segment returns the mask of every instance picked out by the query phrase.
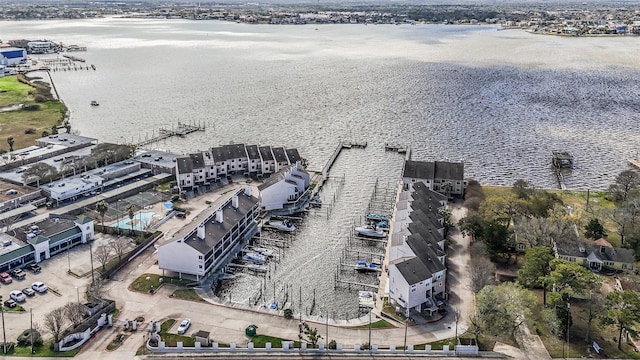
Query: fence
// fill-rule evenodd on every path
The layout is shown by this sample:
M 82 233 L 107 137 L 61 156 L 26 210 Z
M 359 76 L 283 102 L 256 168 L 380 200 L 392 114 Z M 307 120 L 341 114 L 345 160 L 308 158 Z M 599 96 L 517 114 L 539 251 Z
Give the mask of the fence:
M 112 267 L 103 273 L 101 275 L 103 279 L 108 279 L 123 267 L 127 264 L 133 260 L 141 253 L 153 244 L 164 235 L 162 232 L 157 232 L 152 236 L 132 250 Z

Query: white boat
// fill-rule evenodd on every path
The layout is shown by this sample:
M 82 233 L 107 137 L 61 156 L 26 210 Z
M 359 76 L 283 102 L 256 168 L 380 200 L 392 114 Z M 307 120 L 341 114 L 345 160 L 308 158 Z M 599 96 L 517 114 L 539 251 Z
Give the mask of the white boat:
M 267 258 L 276 256 L 276 252 L 274 250 L 260 247 L 253 247 L 251 250 L 256 253 L 264 256 L 267 257 Z
M 358 272 L 365 273 L 376 272 L 380 271 L 380 270 L 377 265 L 372 263 L 368 263 L 364 260 L 359 260 L 356 265 L 354 269 Z
M 273 220 L 265 221 L 264 226 L 264 227 L 280 231 L 287 232 L 292 232 L 296 230 L 296 227 L 287 219 L 283 219 L 285 220 Z
M 266 257 L 255 252 L 253 252 L 249 251 L 244 254 L 242 258 L 244 261 L 259 265 L 262 265 L 266 263 L 267 259 Z
M 366 226 L 357 227 L 354 229 L 359 235 L 368 237 L 379 238 L 383 238 L 387 236 L 387 234 L 383 231 L 379 230 L 374 227 L 370 225 L 364 225 Z

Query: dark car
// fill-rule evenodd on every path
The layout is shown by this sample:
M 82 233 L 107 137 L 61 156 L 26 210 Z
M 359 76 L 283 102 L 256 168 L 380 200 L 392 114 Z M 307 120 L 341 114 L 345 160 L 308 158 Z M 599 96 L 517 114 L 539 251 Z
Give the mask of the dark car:
M 41 267 L 37 264 L 31 264 L 26 267 L 31 271 L 35 273 L 39 273 L 41 271 Z
M 13 299 L 9 299 L 4 302 L 4 306 L 8 308 L 13 308 L 17 306 L 17 304 Z
M 22 280 L 24 279 L 26 275 L 24 271 L 21 271 L 23 270 L 18 268 L 11 271 L 11 276 L 16 279 L 18 280 Z

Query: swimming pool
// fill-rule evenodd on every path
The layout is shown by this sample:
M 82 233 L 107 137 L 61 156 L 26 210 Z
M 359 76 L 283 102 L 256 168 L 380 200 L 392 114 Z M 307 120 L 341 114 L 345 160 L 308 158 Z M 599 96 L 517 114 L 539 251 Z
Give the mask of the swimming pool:
M 123 229 L 132 229 L 132 221 L 133 223 L 133 230 L 144 230 L 151 222 L 154 217 L 161 217 L 153 212 L 140 212 L 135 214 L 133 221 L 127 216 L 123 219 L 110 225 L 112 227 L 117 227 Z

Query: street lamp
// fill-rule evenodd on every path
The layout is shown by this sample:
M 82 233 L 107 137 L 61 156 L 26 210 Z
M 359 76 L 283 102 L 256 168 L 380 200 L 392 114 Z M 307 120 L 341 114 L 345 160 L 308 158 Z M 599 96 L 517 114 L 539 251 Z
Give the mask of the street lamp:
M 4 307 L 2 301 L 3 298 L 1 294 L 0 297 L 0 312 L 2 320 L 3 338 L 3 354 L 6 354 L 7 350 L 6 345 L 6 333 L 5 329 L 4 312 Z
M 570 355 L 570 337 L 569 335 L 571 318 L 570 305 L 571 305 L 570 302 L 567 302 L 567 347 L 567 352 L 566 357 L 569 358 L 570 358 L 569 353 Z
M 75 287 L 77 295 L 77 301 L 79 305 L 80 303 L 79 294 L 79 290 L 78 286 Z

